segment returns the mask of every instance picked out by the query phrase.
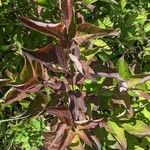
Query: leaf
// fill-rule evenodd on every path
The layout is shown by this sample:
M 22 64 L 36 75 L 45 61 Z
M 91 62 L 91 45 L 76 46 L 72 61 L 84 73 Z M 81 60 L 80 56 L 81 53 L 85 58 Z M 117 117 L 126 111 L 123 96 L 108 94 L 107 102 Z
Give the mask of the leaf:
M 90 5 L 88 4 L 93 3 L 97 1 L 98 0 L 83 0 L 84 5 Z
M 55 132 L 51 132 L 47 133 L 44 134 L 44 140 L 45 138 L 44 146 L 46 150 L 58 150 L 60 145 L 62 141 L 62 136 L 63 138 L 66 129 L 68 128 L 66 124 L 62 123 L 59 123 Z
M 7 84 L 8 82 L 9 84 L 9 79 L 0 79 L 0 88 L 1 88 Z
M 52 71 L 57 72 L 65 72 L 67 71 L 66 67 L 67 69 L 66 63 L 65 54 L 63 49 L 59 48 L 59 46 L 51 45 L 53 44 L 49 44 L 45 46 L 44 47 L 33 50 L 33 51 L 25 49 L 25 48 L 22 49 L 25 54 L 32 59 L 37 61 L 41 63 L 46 66 L 46 67 Z M 64 67 L 66 68 L 63 68 Z
M 61 80 L 57 78 L 51 78 L 51 79 L 47 81 L 49 86 L 54 89 L 60 90 L 63 91 L 69 91 L 69 88 L 68 81 L 64 79 L 65 80 Z
M 86 129 L 90 130 L 88 129 L 96 128 L 96 126 L 100 124 L 101 122 L 102 124 L 103 119 L 100 119 L 96 120 L 84 120 L 78 121 L 74 121 L 78 129 L 78 130 L 82 130 Z
M 62 23 L 53 24 L 49 23 L 45 23 L 37 21 L 35 21 L 23 16 L 23 17 L 20 18 L 21 21 L 23 25 L 33 30 L 40 32 L 45 35 L 49 36 L 53 36 L 58 38 L 62 38 L 63 32 L 65 25 Z
M 91 139 L 89 139 L 89 138 L 83 130 L 81 131 L 75 130 L 76 132 L 83 141 L 92 148 L 93 147 L 92 144 Z
M 24 65 L 21 72 L 19 76 L 21 80 L 25 82 L 31 78 L 33 74 L 32 65 L 29 61 L 27 57 L 24 57 Z
M 139 90 L 135 90 L 135 92 L 138 96 L 143 97 L 148 100 L 150 100 L 150 95 L 147 93 Z
M 86 119 L 85 118 L 84 112 L 85 113 L 87 109 L 85 105 L 84 98 L 84 94 L 79 91 L 69 91 L 70 103 L 70 104 L 69 108 L 72 114 L 74 121 Z
M 125 0 L 120 0 L 121 8 L 124 9 L 127 3 L 127 1 Z
M 114 104 L 123 105 L 126 109 L 130 115 L 130 117 L 133 116 L 133 110 L 130 103 L 131 101 L 131 99 L 129 95 L 126 91 L 119 92 L 118 88 L 117 90 L 116 88 L 114 91 L 114 94 L 112 98 L 112 103 Z
M 60 146 L 59 150 L 64 150 L 67 146 L 71 144 L 73 139 L 74 139 L 75 135 L 75 134 L 70 128 L 68 132 L 67 130 L 67 133 L 65 134 L 67 134 L 65 138 L 62 139 L 62 144 Z
M 102 36 L 110 34 L 112 32 L 114 32 L 114 29 L 102 29 L 97 26 L 94 25 L 89 23 L 82 23 L 84 24 L 79 24 L 77 28 L 77 31 L 80 32 L 87 34 L 99 34 L 99 36 Z
M 94 78 L 101 77 L 111 78 L 115 78 L 120 81 L 124 81 L 123 80 L 120 76 L 116 71 L 114 68 L 107 67 L 100 63 L 100 61 L 98 61 L 98 60 L 94 58 L 95 59 L 91 59 L 88 63 L 87 65 L 87 62 L 83 62 L 83 64 L 82 64 L 85 74 L 86 78 L 92 80 L 94 80 Z
M 11 91 L 7 94 L 6 93 L 5 100 L 8 105 L 9 104 L 13 102 L 22 100 L 27 97 L 28 97 L 30 93 L 33 93 L 39 91 L 43 86 L 37 79 L 33 78 L 31 78 L 31 79 L 23 84 L 17 85 L 10 85 L 8 86 L 13 87 L 13 90 Z
M 77 28 L 77 33 L 75 37 L 74 38 L 74 39 L 78 44 L 79 45 L 83 43 L 84 42 L 86 42 L 94 38 L 99 37 L 115 36 L 119 36 L 119 34 L 121 34 L 113 29 L 102 29 L 92 24 L 88 23 L 82 23 L 84 24 L 79 24 Z
M 63 14 L 63 19 L 67 29 L 67 31 L 71 23 L 72 19 L 73 11 L 72 0 L 61 0 L 61 10 Z
M 69 56 L 74 63 L 76 68 L 80 71 L 79 72 L 83 74 L 82 66 L 80 62 L 77 57 L 71 54 L 69 54 Z
M 124 130 L 123 128 L 118 126 L 115 122 L 111 121 L 108 121 L 107 124 L 106 130 L 112 134 L 117 140 L 120 144 L 121 148 L 124 150 L 126 150 L 127 146 L 127 143 L 125 135 Z
M 46 109 L 47 112 L 57 117 L 63 122 L 67 123 L 68 125 L 72 124 L 73 118 L 72 120 L 72 116 L 70 110 L 68 108 L 61 106 L 63 107 L 60 106 L 58 107 L 50 107 Z
M 95 136 L 91 135 L 91 139 L 93 140 L 93 143 L 97 149 L 97 150 L 101 150 L 101 145 L 99 139 Z
M 141 137 L 145 136 L 149 136 L 150 134 L 150 127 L 142 121 L 140 120 L 136 120 L 134 124 L 134 121 L 131 125 L 131 123 L 126 123 L 122 124 L 122 127 L 126 130 L 131 134 L 133 134 L 140 137 L 143 136 Z
M 7 92 L 9 93 L 6 93 L 4 97 L 6 105 L 7 104 L 8 104 L 12 103 L 16 101 L 20 101 L 29 96 L 29 95 L 25 93 L 20 93 L 22 92 L 15 90 L 17 89 L 11 89 L 11 90 Z
M 40 93 L 36 93 L 36 98 L 35 96 L 34 101 L 33 99 L 29 105 L 27 110 L 23 116 L 26 116 L 33 117 L 37 116 L 41 114 L 42 111 L 43 113 L 43 111 L 46 106 L 46 96 L 44 94 Z
M 128 80 L 130 79 L 130 73 L 128 65 L 125 60 L 124 57 L 125 56 L 121 57 L 118 61 L 118 72 L 119 74 L 123 79 Z
M 140 84 L 146 82 L 150 80 L 150 75 L 147 76 L 139 80 L 137 84 Z

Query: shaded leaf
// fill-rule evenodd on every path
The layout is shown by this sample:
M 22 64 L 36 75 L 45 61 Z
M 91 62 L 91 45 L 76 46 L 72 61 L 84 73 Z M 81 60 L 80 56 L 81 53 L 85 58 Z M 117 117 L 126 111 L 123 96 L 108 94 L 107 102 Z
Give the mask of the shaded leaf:
M 8 104 L 12 103 L 16 101 L 20 101 L 29 96 L 29 95 L 24 92 L 17 91 L 16 89 L 12 89 L 12 90 L 5 94 L 4 100 L 5 98 L 5 103 Z
M 40 115 L 43 111 L 46 106 L 46 96 L 44 94 L 40 93 L 36 93 L 36 96 L 34 100 L 32 100 L 28 107 L 28 108 L 25 114 L 23 115 L 25 116 L 34 117 Z
M 23 100 L 24 98 L 28 97 L 30 93 L 33 93 L 38 91 L 44 86 L 40 83 L 39 83 L 37 79 L 33 78 L 30 79 L 30 80 L 23 84 L 19 85 L 8 85 L 14 88 L 13 89 L 5 98 L 5 100 L 7 104 L 10 103 L 17 101 Z
M 43 63 L 46 67 L 52 71 L 57 72 L 64 72 L 62 71 L 66 72 L 66 69 L 61 67 L 67 66 L 66 65 L 65 56 L 63 54 L 65 53 L 61 54 L 60 55 L 60 51 L 59 47 L 55 46 L 51 44 L 49 44 L 45 46 L 44 47 L 33 50 L 34 51 L 28 50 L 23 48 L 23 52 L 28 56 L 37 61 Z
M 80 120 L 84 120 L 85 118 L 84 112 L 85 113 L 87 109 L 85 105 L 84 98 L 83 92 L 82 94 L 80 91 L 69 91 L 70 103 L 70 104 L 69 108 L 72 114 L 74 121 Z
M 32 77 L 33 73 L 32 66 L 30 65 L 33 65 L 29 62 L 28 58 L 24 57 L 24 65 L 20 74 L 20 76 L 19 76 L 21 80 L 26 81 L 30 79 Z
M 57 117 L 63 122 L 67 123 L 68 125 L 72 124 L 72 120 L 73 121 L 71 113 L 68 108 L 61 106 L 63 107 L 60 106 L 58 107 L 51 107 L 46 109 L 47 112 Z
M 8 82 L 9 84 L 9 79 L 0 79 L 0 88 L 1 88 L 7 84 Z
M 69 89 L 68 81 L 64 79 L 65 80 L 61 80 L 57 78 L 51 78 L 51 79 L 47 81 L 49 86 L 54 89 L 64 91 L 68 91 Z
M 115 88 L 114 94 L 112 98 L 113 105 L 114 104 L 123 105 L 126 109 L 130 115 L 130 117 L 133 116 L 133 110 L 130 103 L 131 101 L 131 99 L 128 93 L 125 91 L 120 92 L 116 89 Z

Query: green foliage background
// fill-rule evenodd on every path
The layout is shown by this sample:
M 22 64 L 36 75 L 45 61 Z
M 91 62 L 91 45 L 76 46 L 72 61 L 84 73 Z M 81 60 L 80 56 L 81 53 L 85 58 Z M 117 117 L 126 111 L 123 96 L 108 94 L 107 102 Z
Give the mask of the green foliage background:
M 99 38 L 92 41 L 95 46 L 103 47 L 94 53 L 90 53 L 83 50 L 87 47 L 80 47 L 83 51 L 82 55 L 88 59 L 96 55 L 103 63 L 108 58 L 112 60 L 124 78 L 128 78 L 128 74 L 124 72 L 126 67 L 122 61 L 125 59 L 128 64 L 136 63 L 136 74 L 149 73 L 150 71 L 150 4 L 149 0 L 83 0 L 82 8 L 75 5 L 76 10 L 84 15 L 86 21 L 94 24 L 102 28 L 112 27 L 121 32 L 121 36 L 116 38 L 100 40 Z M 23 59 L 21 55 L 21 48 L 26 47 L 32 49 L 39 47 L 52 40 L 51 39 L 35 31 L 29 30 L 19 23 L 19 17 L 25 15 L 31 18 L 37 18 L 36 5 L 30 0 L 23 1 L 17 0 L 0 0 L 0 78 L 10 78 L 14 81 L 17 73 L 21 71 L 23 64 Z M 29 104 L 28 100 L 10 105 L 5 105 L 4 101 L 0 99 L 0 149 L 5 150 L 21 149 L 30 150 L 34 150 L 38 147 L 40 148 L 43 144 L 43 140 L 42 133 L 44 132 L 45 128 L 44 122 L 49 119 L 45 116 L 37 119 L 7 120 L 10 118 L 21 114 L 26 110 Z M 150 126 L 150 103 L 145 98 L 133 96 L 132 107 L 138 110 L 135 116 L 131 118 L 131 122 L 139 124 L 139 127 L 135 127 L 139 131 L 143 130 L 141 121 Z M 56 22 L 60 19 L 58 3 L 56 0 L 38 0 L 38 2 L 44 9 L 38 20 Z M 124 127 L 130 130 L 131 135 L 125 131 L 125 135 L 128 145 L 128 150 L 146 150 L 150 149 L 150 138 L 148 137 L 138 138 L 131 134 L 134 133 L 134 128 L 125 123 Z M 100 96 L 104 100 L 99 104 L 101 107 L 101 114 L 113 117 L 118 114 L 120 108 L 116 108 L 111 112 L 108 107 L 107 102 L 111 93 L 109 91 Z M 103 149 L 113 149 L 114 137 L 108 132 L 108 135 L 102 130 L 94 133 L 102 138 L 104 142 L 102 144 Z M 120 128 L 120 122 L 115 123 L 110 121 L 109 124 L 113 128 L 110 132 L 113 132 L 119 139 L 121 138 L 122 128 Z M 94 92 L 100 92 L 97 84 L 87 81 L 85 84 L 85 89 Z M 8 89 L 6 86 L 0 90 L 0 97 L 1 99 Z M 95 6 L 92 14 L 87 7 L 89 3 Z M 130 81 L 129 85 L 133 88 L 136 78 Z M 146 89 L 149 93 L 150 87 L 150 82 L 146 82 Z M 126 120 L 127 124 L 129 122 L 128 118 Z M 101 86 L 101 81 L 98 85 Z M 122 58 L 123 54 L 125 58 Z M 132 70 L 126 70 L 129 72 Z

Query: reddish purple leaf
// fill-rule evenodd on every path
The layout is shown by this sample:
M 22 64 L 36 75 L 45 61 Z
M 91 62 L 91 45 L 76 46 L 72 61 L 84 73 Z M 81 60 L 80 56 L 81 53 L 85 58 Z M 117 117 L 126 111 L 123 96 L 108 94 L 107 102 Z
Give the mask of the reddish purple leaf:
M 118 79 L 116 80 L 124 81 L 119 75 L 115 69 L 105 66 L 104 65 L 100 63 L 101 62 L 95 59 L 92 59 L 88 62 L 86 62 L 82 61 L 82 65 L 85 73 L 86 78 L 91 79 L 89 80 L 93 80 L 98 77 L 114 78 Z
M 79 91 L 69 91 L 70 103 L 70 104 L 69 108 L 72 114 L 74 121 L 86 119 L 85 118 L 84 112 L 85 113 L 87 109 L 85 105 L 84 98 L 84 94 Z
M 64 150 L 68 147 L 67 146 L 71 144 L 73 139 L 74 139 L 75 135 L 75 131 L 74 133 L 71 129 L 67 129 L 70 131 L 66 131 L 66 137 L 65 135 L 62 139 L 62 144 L 60 146 L 59 150 Z
M 84 16 L 79 12 L 77 12 L 77 18 L 78 24 L 82 24 L 85 23 Z
M 43 34 L 47 35 L 48 36 L 54 36 L 58 38 L 62 38 L 64 29 L 65 27 L 66 26 L 62 23 L 53 24 L 49 23 L 45 23 L 37 21 L 35 21 L 23 16 L 23 17 L 20 18 L 21 21 L 23 25 L 29 28 L 37 31 L 42 33 Z
M 83 130 L 80 131 L 76 130 L 76 132 L 79 136 L 86 144 L 92 148 L 93 146 L 92 147 L 92 142 L 90 138 L 89 140 L 89 138 Z
M 150 100 L 150 95 L 149 94 L 139 90 L 136 90 L 135 92 L 138 96 L 143 97 L 148 100 Z
M 71 54 L 69 54 L 69 56 L 74 63 L 74 64 L 76 68 L 77 70 L 78 68 L 78 70 L 82 75 L 83 73 L 83 71 L 82 66 L 80 62 L 77 57 Z
M 60 50 L 58 46 L 55 46 L 51 44 L 49 44 L 45 46 L 32 51 L 30 50 L 23 49 L 23 51 L 29 58 L 30 56 L 30 58 L 42 63 L 49 69 L 52 71 L 57 72 L 67 72 L 67 69 L 62 67 L 66 67 L 66 60 L 64 55 L 65 55 L 63 51 L 63 49 L 61 49 L 62 51 L 61 53 Z
M 24 92 L 17 91 L 16 89 L 13 89 L 10 93 L 9 92 L 5 98 L 4 97 L 6 104 L 8 104 L 12 103 L 16 101 L 20 101 L 29 96 L 29 95 Z
M 61 10 L 63 14 L 63 19 L 67 29 L 68 30 L 72 20 L 73 11 L 72 0 L 61 0 Z
M 45 149 L 48 150 L 59 150 L 60 145 L 62 141 L 62 136 L 63 138 L 66 129 L 68 128 L 66 124 L 62 123 L 59 123 L 59 124 L 55 132 L 46 133 L 44 136 L 45 138 L 45 142 L 44 146 L 45 144 Z
M 64 79 L 65 80 L 61 80 L 55 77 L 56 78 L 51 78 L 51 79 L 47 81 L 49 86 L 54 89 L 64 91 L 68 91 L 69 89 L 68 81 Z
M 99 119 L 97 120 L 85 120 L 79 121 L 75 121 L 75 123 L 79 130 L 89 129 L 96 128 L 97 125 L 98 127 L 99 123 L 103 122 L 103 119 Z
M 70 48 L 71 54 L 72 54 L 78 58 L 79 60 L 80 54 L 80 50 L 76 42 L 76 41 L 73 40 L 71 43 Z
M 69 109 L 65 107 L 61 106 L 63 107 L 60 106 L 58 107 L 51 107 L 46 109 L 47 112 L 53 115 L 58 117 L 61 121 L 67 123 L 68 125 L 72 124 L 72 120 L 73 121 L 71 113 Z
M 101 145 L 99 140 L 96 136 L 92 135 L 91 134 L 91 138 L 93 142 L 93 145 L 98 149 L 96 150 L 101 150 Z
M 145 82 L 150 80 L 150 75 L 147 76 L 141 79 L 140 80 L 137 84 L 137 85 L 140 84 L 144 83 Z
M 33 78 L 30 79 L 30 80 L 23 84 L 19 85 L 8 85 L 14 88 L 14 90 L 10 93 L 7 95 L 6 99 L 6 103 L 11 103 L 17 101 L 23 100 L 24 98 L 28 97 L 30 93 L 33 93 L 38 91 L 44 86 L 40 83 L 39 83 L 37 79 Z

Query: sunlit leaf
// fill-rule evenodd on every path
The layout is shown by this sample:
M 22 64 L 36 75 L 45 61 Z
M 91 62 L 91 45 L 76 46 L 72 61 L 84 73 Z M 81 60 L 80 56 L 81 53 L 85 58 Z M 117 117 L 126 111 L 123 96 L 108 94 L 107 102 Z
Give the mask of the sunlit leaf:
M 123 128 L 118 126 L 115 122 L 111 121 L 108 121 L 107 124 L 108 128 L 105 129 L 112 134 L 117 140 L 120 144 L 121 148 L 125 150 L 127 147 L 127 143 L 125 135 L 124 130 Z
M 118 61 L 118 72 L 121 77 L 126 80 L 130 79 L 130 73 L 128 65 L 125 60 L 124 57 L 125 56 L 121 57 Z
M 127 1 L 125 0 L 120 0 L 121 8 L 124 9 L 127 3 Z
M 142 121 L 138 120 L 134 121 L 136 122 L 128 123 L 121 124 L 123 125 L 121 126 L 131 134 L 133 134 L 137 136 L 149 136 L 150 134 L 150 127 Z

